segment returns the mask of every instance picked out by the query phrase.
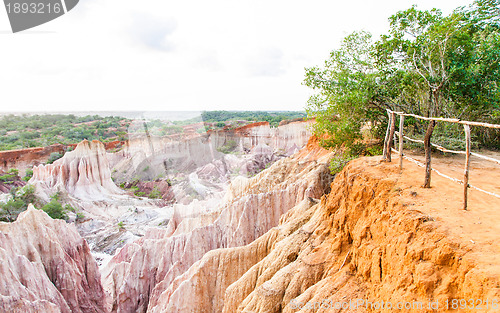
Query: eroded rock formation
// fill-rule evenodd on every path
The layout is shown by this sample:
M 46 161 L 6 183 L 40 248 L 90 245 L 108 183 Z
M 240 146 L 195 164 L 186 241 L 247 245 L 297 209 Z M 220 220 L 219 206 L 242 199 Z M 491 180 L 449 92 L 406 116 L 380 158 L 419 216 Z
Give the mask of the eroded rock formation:
M 111 200 L 115 196 L 124 193 L 113 182 L 111 178 L 111 173 L 104 145 L 98 141 L 91 142 L 84 140 L 76 146 L 75 151 L 67 152 L 62 158 L 57 160 L 52 164 L 44 165 L 40 165 L 33 168 L 33 176 L 28 183 L 35 185 L 40 195 L 47 200 L 53 194 L 58 191 L 63 191 L 76 198 L 88 201 Z
M 11 150 L 5 151 L 0 151 L 0 169 L 4 171 L 13 168 L 17 168 L 23 173 L 27 168 L 31 167 L 36 166 L 45 162 L 49 159 L 51 153 L 64 153 L 66 146 L 59 144 L 56 144 L 45 147 L 38 147 L 32 148 Z
M 176 279 L 188 270 L 190 266 L 200 259 L 209 251 L 220 248 L 236 247 L 248 244 L 264 234 L 271 228 L 277 225 L 281 216 L 304 199 L 320 197 L 329 186 L 331 179 L 327 165 L 329 154 L 325 152 L 318 154 L 310 152 L 303 155 L 280 160 L 265 171 L 250 179 L 240 177 L 232 182 L 225 200 L 218 210 L 207 215 L 199 213 L 191 216 L 174 216 L 170 221 L 167 229 L 152 229 L 143 237 L 137 241 L 122 248 L 108 264 L 103 273 L 105 289 L 109 292 L 111 301 L 110 306 L 112 312 L 145 312 L 149 308 L 158 305 Z
M 203 307 L 203 312 L 287 312 L 323 312 L 340 311 L 340 305 L 347 312 L 385 311 L 380 306 L 381 300 L 396 307 L 400 303 L 410 303 L 404 310 L 413 312 L 432 311 L 445 311 L 446 300 L 451 307 L 451 299 L 494 299 L 500 296 L 498 271 L 489 272 L 492 267 L 491 261 L 478 259 L 472 252 L 474 243 L 464 241 L 452 234 L 446 226 L 420 211 L 409 207 L 415 196 L 411 189 L 403 191 L 397 180 L 397 168 L 389 172 L 374 158 L 352 161 L 334 180 L 330 194 L 322 197 L 320 201 L 305 200 L 283 215 L 279 225 L 246 246 L 214 250 L 206 254 L 187 271 L 176 278 L 155 302 L 151 301 L 148 312 L 193 312 Z M 430 300 L 439 307 L 428 310 Z M 378 308 L 367 304 L 378 302 Z
M 105 312 L 104 299 L 105 295 L 101 283 L 98 267 L 85 240 L 80 237 L 75 227 L 70 225 L 63 221 L 51 219 L 47 214 L 30 206 L 27 211 L 20 214 L 16 222 L 10 223 L 0 223 L 0 312 L 7 312 L 32 313 L 43 312 L 92 313 Z
M 228 160 L 225 153 L 237 151 L 240 155 L 240 164 L 232 168 L 240 168 L 242 174 L 249 173 L 254 174 L 265 168 L 266 165 L 277 160 L 277 155 L 288 156 L 296 152 L 297 148 L 305 146 L 311 134 L 310 129 L 312 121 L 296 121 L 273 129 L 268 122 L 260 122 L 229 130 L 209 131 L 203 134 L 187 133 L 161 137 L 144 135 L 131 137 L 122 150 L 113 157 L 112 165 L 116 170 L 114 176 L 117 182 L 131 181 L 136 177 L 149 180 L 154 180 L 158 174 L 172 175 L 172 171 L 191 172 L 208 164 L 216 162 L 222 162 L 222 166 L 216 165 L 221 171 L 215 178 L 217 179 L 226 175 L 234 160 Z M 254 151 L 257 146 L 262 147 Z
M 425 211 L 430 198 L 429 194 L 413 186 L 410 167 L 404 168 L 409 177 L 405 183 L 397 166 L 379 162 L 379 158 L 361 158 L 350 163 L 331 181 L 327 163 L 332 154 L 319 148 L 313 138 L 307 146 L 292 157 L 282 159 L 252 178 L 238 177 L 232 181 L 221 204 L 209 209 L 204 201 L 194 201 L 188 205 L 175 204 L 167 227 L 152 227 L 150 221 L 159 222 L 147 211 L 130 212 L 130 219 L 145 221 L 145 235 L 121 248 L 102 271 L 103 287 L 99 283 L 97 267 L 84 240 L 79 237 L 74 228 L 60 221 L 52 221 L 43 213 L 31 208 L 12 224 L 0 224 L 0 258 L 7 261 L 0 265 L 0 279 L 8 284 L 0 284 L 0 310 L 18 312 L 236 312 L 330 312 L 347 302 L 346 312 L 385 311 L 368 306 L 366 302 L 388 301 L 395 305 L 405 301 L 427 305 L 431 301 L 439 301 L 439 309 L 429 311 L 442 311 L 445 301 L 455 299 L 499 299 L 500 274 L 495 263 L 497 255 L 490 251 L 480 251 L 474 241 L 465 240 L 444 222 Z M 202 167 L 189 179 L 195 188 L 201 188 L 201 179 L 221 170 L 219 163 Z M 469 215 L 455 215 L 450 221 L 461 224 Z M 65 178 L 63 160 L 53 172 Z M 106 209 L 124 218 L 123 212 L 110 207 Z M 94 178 L 93 170 L 78 171 Z M 480 249 L 498 247 L 491 242 Z M 82 156 L 79 162 L 89 164 L 89 160 Z M 120 229 L 117 236 L 121 236 L 128 231 Z M 89 232 L 95 232 L 96 227 L 89 227 Z M 349 300 L 359 303 L 354 307 Z M 414 312 L 424 311 L 417 307 Z

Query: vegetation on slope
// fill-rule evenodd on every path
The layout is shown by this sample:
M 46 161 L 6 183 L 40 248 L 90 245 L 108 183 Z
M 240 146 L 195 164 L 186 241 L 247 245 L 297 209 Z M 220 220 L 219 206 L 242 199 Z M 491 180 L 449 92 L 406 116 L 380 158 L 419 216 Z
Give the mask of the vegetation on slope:
M 344 38 L 340 48 L 331 52 L 323 67 L 307 68 L 304 84 L 316 90 L 316 94 L 310 98 L 307 107 L 308 115 L 316 117 L 315 131 L 322 139 L 323 146 L 330 147 L 344 145 L 354 154 L 359 153 L 363 126 L 368 126 L 374 138 L 382 138 L 387 122 L 386 108 L 424 116 L 447 117 L 494 123 L 500 123 L 500 0 L 476 0 L 471 6 L 458 8 L 448 16 L 444 16 L 440 10 L 421 11 L 414 6 L 407 10 L 398 12 L 390 17 L 390 31 L 374 42 L 370 33 L 362 31 L 353 33 Z M 498 130 L 473 128 L 473 140 L 489 147 L 500 148 L 500 134 Z M 443 144 L 461 145 L 459 138 L 463 138 L 463 130 L 455 125 L 438 125 L 441 137 L 436 139 Z M 426 123 L 409 117 L 404 126 L 415 134 L 423 135 L 427 127 Z
M 35 187 L 32 185 L 27 185 L 21 188 L 15 186 L 9 191 L 10 199 L 4 203 L 0 203 L 0 221 L 7 222 L 12 222 L 16 220 L 19 214 L 27 209 L 29 204 L 33 204 L 35 207 L 40 208 L 48 214 L 52 219 L 62 219 L 67 220 L 68 218 L 67 212 L 75 212 L 75 209 L 68 204 L 64 206 L 61 202 L 60 195 L 56 193 L 52 196 L 50 201 L 46 203 L 37 197 L 35 193 Z
M 24 181 L 28 181 L 34 173 L 31 169 L 26 171 L 26 176 L 21 179 L 19 175 L 19 170 L 12 168 L 5 173 L 1 173 L 0 178 L 0 187 L 6 187 L 8 191 L 9 197 L 2 202 L 0 202 L 0 221 L 7 222 L 12 222 L 16 220 L 19 214 L 27 209 L 29 204 L 32 204 L 36 207 L 40 208 L 50 216 L 55 219 L 68 219 L 67 212 L 72 211 L 74 213 L 75 209 L 69 205 L 64 206 L 61 202 L 61 196 L 58 192 L 52 196 L 50 201 L 47 203 L 43 201 L 36 196 L 34 185 L 24 185 Z
M 46 146 L 57 143 L 64 144 L 73 144 L 85 139 L 92 140 L 100 140 L 104 142 L 126 139 L 127 128 L 131 121 L 120 117 L 100 117 L 99 115 L 79 117 L 72 114 L 67 115 L 59 114 L 35 115 L 15 115 L 11 114 L 0 117 L 0 150 L 7 150 Z

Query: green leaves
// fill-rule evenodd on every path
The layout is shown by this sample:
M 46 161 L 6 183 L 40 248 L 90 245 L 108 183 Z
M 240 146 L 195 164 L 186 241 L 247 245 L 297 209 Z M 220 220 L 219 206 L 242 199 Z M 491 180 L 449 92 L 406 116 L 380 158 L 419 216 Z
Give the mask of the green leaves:
M 56 199 L 52 199 L 51 201 L 42 207 L 42 210 L 48 214 L 51 218 L 56 219 L 60 219 L 67 220 L 68 218 L 67 214 L 66 213 L 71 207 L 65 206 L 67 207 L 63 207 L 61 203 Z
M 350 148 L 361 136 L 360 128 L 362 124 L 376 120 L 384 110 L 380 105 L 382 96 L 379 71 L 376 70 L 374 55 L 374 48 L 370 33 L 362 31 L 352 33 L 343 40 L 340 49 L 332 51 L 323 68 L 314 67 L 306 69 L 305 85 L 320 91 L 310 98 L 306 110 L 310 116 L 316 116 L 315 132 L 320 135 L 327 134 L 328 138 L 321 139 L 324 147 L 331 147 L 343 144 Z
M 500 0 L 477 0 L 471 6 L 458 8 L 451 14 L 445 17 L 440 10 L 421 11 L 414 6 L 391 16 L 389 32 L 373 43 L 368 32 L 355 32 L 344 39 L 339 49 L 332 51 L 324 66 L 307 68 L 304 84 L 318 92 L 308 100 L 307 113 L 316 117 L 317 123 L 315 130 L 318 135 L 326 134 L 331 136 L 323 143 L 327 146 L 343 144 L 351 145 L 361 137 L 357 126 L 370 125 L 373 133 L 377 133 L 377 126 L 386 119 L 385 107 L 421 115 L 455 117 L 480 121 L 500 122 Z M 490 135 L 483 138 L 494 138 Z M 421 128 L 415 124 L 416 130 Z

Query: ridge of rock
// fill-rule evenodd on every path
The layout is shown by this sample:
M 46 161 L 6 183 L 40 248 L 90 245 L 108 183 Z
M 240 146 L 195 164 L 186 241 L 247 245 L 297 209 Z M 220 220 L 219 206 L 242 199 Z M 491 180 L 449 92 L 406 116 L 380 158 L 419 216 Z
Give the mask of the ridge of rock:
M 93 313 L 104 312 L 105 308 L 104 293 L 101 283 L 98 267 L 85 240 L 80 237 L 75 227 L 60 220 L 53 220 L 45 212 L 35 209 L 31 204 L 26 212 L 21 213 L 16 221 L 12 223 L 0 223 L 0 281 L 9 283 L 0 283 L 0 311 L 25 313 L 34 312 L 60 312 Z
M 28 183 L 35 185 L 40 195 L 46 200 L 54 193 L 58 191 L 65 191 L 70 195 L 78 199 L 99 201 L 100 200 L 107 200 L 124 193 L 113 182 L 111 178 L 111 173 L 104 145 L 98 141 L 91 142 L 84 140 L 78 144 L 74 150 L 65 154 L 62 158 L 57 160 L 52 164 L 35 166 L 33 169 L 33 176 Z
M 104 287 L 110 295 L 111 301 L 108 306 L 112 312 L 145 312 L 156 305 L 170 285 L 208 252 L 215 249 L 241 246 L 249 244 L 277 225 L 281 216 L 305 199 L 321 197 L 329 186 L 331 179 L 327 164 L 331 154 L 327 152 L 321 154 L 306 154 L 299 157 L 292 157 L 280 160 L 264 171 L 249 179 L 241 177 L 231 183 L 226 199 L 217 211 L 206 216 L 201 213 L 190 217 L 174 216 L 170 221 L 166 230 L 157 228 L 150 229 L 145 236 L 133 243 L 125 246 L 113 257 L 103 271 Z
M 253 242 L 245 246 L 214 250 L 206 254 L 173 282 L 162 294 L 157 302 L 151 302 L 148 312 L 190 312 L 200 308 L 205 312 L 329 312 L 335 309 L 335 304 L 347 303 L 347 312 L 381 312 L 380 301 L 389 302 L 395 307 L 399 303 L 421 303 L 423 307 L 412 307 L 411 312 L 436 311 L 427 308 L 428 301 L 437 301 L 440 311 L 444 311 L 445 303 L 454 299 L 497 299 L 500 295 L 499 276 L 488 271 L 495 266 L 486 260 L 478 260 L 474 254 L 474 244 L 453 235 L 442 221 L 438 221 L 409 206 L 408 198 L 403 197 L 398 189 L 397 165 L 388 170 L 374 158 L 362 158 L 349 163 L 333 181 L 330 194 L 323 196 L 319 202 L 305 200 L 283 215 L 278 226 L 273 228 Z M 359 299 L 365 302 L 362 306 L 349 306 L 349 299 L 354 303 Z M 379 308 L 369 307 L 368 302 L 379 302 Z M 405 190 L 412 197 L 411 190 Z

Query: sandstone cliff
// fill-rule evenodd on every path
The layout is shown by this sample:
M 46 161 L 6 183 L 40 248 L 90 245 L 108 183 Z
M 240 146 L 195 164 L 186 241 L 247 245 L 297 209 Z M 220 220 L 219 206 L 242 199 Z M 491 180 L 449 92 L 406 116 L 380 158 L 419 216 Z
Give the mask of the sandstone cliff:
M 76 198 L 88 201 L 110 200 L 115 196 L 124 193 L 113 182 L 111 178 L 111 173 L 104 145 L 98 141 L 94 141 L 90 142 L 85 140 L 78 144 L 74 151 L 68 152 L 61 159 L 57 160 L 52 164 L 35 166 L 33 169 L 33 176 L 28 183 L 35 185 L 40 195 L 47 200 L 49 196 L 58 191 L 63 191 Z
M 200 213 L 196 216 L 174 216 L 170 221 L 167 229 L 152 229 L 139 240 L 122 248 L 108 264 L 103 273 L 104 286 L 111 296 L 110 309 L 114 312 L 145 312 L 149 308 L 158 305 L 176 279 L 188 270 L 190 266 L 200 259 L 208 252 L 215 249 L 242 246 L 250 243 L 278 224 L 280 216 L 306 198 L 318 198 L 328 189 L 331 178 L 327 165 L 330 154 L 324 151 L 318 154 L 312 152 L 278 161 L 268 169 L 250 179 L 241 177 L 232 183 L 225 200 L 218 210 L 207 215 Z
M 241 158 L 243 162 L 234 166 L 242 169 L 243 172 L 256 173 L 263 169 L 269 161 L 263 160 L 262 153 L 252 151 L 256 146 L 267 147 L 266 157 L 271 158 L 273 153 L 277 153 L 288 156 L 292 154 L 305 145 L 311 135 L 310 128 L 312 121 L 297 121 L 275 128 L 271 128 L 268 122 L 260 122 L 229 130 L 210 131 L 202 134 L 192 133 L 171 135 L 162 137 L 144 135 L 131 137 L 122 150 L 113 156 L 112 167 L 117 170 L 114 176 L 118 182 L 131 181 L 135 176 L 152 181 L 159 174 L 171 175 L 172 171 L 189 173 L 215 161 L 223 164 L 219 168 L 224 170 L 219 174 L 226 175 L 234 160 L 228 160 L 221 151 L 227 150 L 233 152 L 238 151 L 241 155 L 248 154 L 247 158 Z
M 12 168 L 18 168 L 23 175 L 26 169 L 46 163 L 52 153 L 57 153 L 64 154 L 69 148 L 73 149 L 76 148 L 77 144 L 70 144 L 66 145 L 58 144 L 54 144 L 46 147 L 39 147 L 2 151 L 0 151 L 0 170 L 6 171 Z M 123 141 L 113 141 L 104 143 L 106 150 L 112 150 L 120 148 L 126 143 Z
M 430 191 L 422 191 L 408 180 L 398 182 L 399 172 L 396 166 L 378 163 L 378 159 L 366 158 L 351 162 L 334 180 L 330 194 L 322 197 L 321 201 L 305 200 L 283 215 L 279 225 L 246 246 L 214 250 L 206 254 L 187 271 L 175 279 L 156 301 L 151 301 L 148 312 L 305 312 L 337 312 L 343 304 L 345 312 L 386 311 L 380 308 L 380 300 L 395 306 L 399 303 L 410 303 L 404 312 L 445 311 L 446 300 L 450 310 L 453 299 L 469 299 L 490 300 L 489 310 L 483 302 L 482 308 L 491 311 L 491 300 L 499 297 L 500 272 L 493 262 L 497 258 L 491 249 L 489 258 L 477 258 L 483 247 L 476 241 L 463 240 L 463 228 L 450 228 L 446 221 L 428 216 Z M 455 223 L 465 223 L 459 213 L 449 215 Z M 427 307 L 430 301 L 436 304 L 438 309 Z M 486 248 L 494 243 L 485 241 Z M 378 308 L 367 302 L 378 303 Z
M 397 164 L 380 163 L 378 157 L 359 159 L 351 162 L 332 181 L 327 166 L 331 153 L 319 148 L 313 137 L 306 147 L 292 157 L 282 159 L 253 178 L 239 177 L 233 180 L 220 204 L 208 209 L 205 202 L 195 201 L 188 205 L 175 205 L 167 227 L 150 227 L 159 221 L 147 211 L 130 212 L 130 219 L 144 221 L 145 235 L 121 248 L 102 271 L 102 288 L 96 266 L 85 243 L 74 229 L 63 222 L 50 220 L 45 214 L 31 208 L 12 224 L 0 224 L 0 259 L 6 260 L 0 268 L 0 303 L 0 310 L 18 312 L 263 312 L 318 312 L 343 311 L 350 312 L 385 311 L 372 305 L 381 301 L 395 305 L 405 301 L 414 307 L 409 312 L 443 311 L 447 300 L 450 306 L 453 299 L 476 299 L 482 302 L 500 297 L 500 281 L 498 233 L 498 202 L 488 202 L 471 192 L 472 203 L 487 203 L 491 207 L 484 210 L 462 211 L 450 188 L 459 188 L 437 178 L 432 179 L 441 188 L 421 189 L 415 181 L 416 171 L 411 165 L 405 165 L 405 175 L 401 175 Z M 101 153 L 91 162 L 86 157 L 72 159 L 85 164 L 99 164 Z M 124 218 L 123 211 L 106 206 L 106 213 Z M 65 177 L 62 160 L 58 170 L 51 169 L 61 177 Z M 79 172 L 98 182 L 92 170 Z M 201 176 L 218 169 L 208 167 L 197 173 Z M 437 301 L 439 309 L 427 309 L 429 301 Z M 89 233 L 96 233 L 96 227 L 89 227 Z M 99 229 L 107 230 L 94 220 Z
M 104 312 L 104 294 L 97 265 L 91 254 L 87 243 L 78 234 L 75 227 L 60 220 L 53 220 L 45 213 L 30 206 L 27 211 L 20 214 L 16 222 L 10 223 L 0 223 L 0 299 L 0 312 L 34 313 L 41 312 L 72 312 L 93 313 Z
M 45 147 L 38 147 L 32 148 L 11 150 L 5 151 L 0 151 L 0 170 L 6 171 L 12 168 L 18 168 L 22 174 L 28 168 L 39 165 L 46 162 L 49 158 L 51 153 L 64 153 L 66 146 L 59 144 L 55 144 Z

